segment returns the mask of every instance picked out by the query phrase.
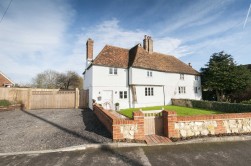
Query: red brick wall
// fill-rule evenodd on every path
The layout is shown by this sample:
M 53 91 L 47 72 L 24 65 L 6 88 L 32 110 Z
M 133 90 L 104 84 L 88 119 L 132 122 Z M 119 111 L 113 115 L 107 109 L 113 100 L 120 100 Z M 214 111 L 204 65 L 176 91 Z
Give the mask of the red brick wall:
M 126 139 L 124 135 L 125 135 L 123 130 L 121 128 L 125 127 L 123 126 L 135 127 L 137 128 L 136 133 L 135 131 L 133 139 L 138 140 L 144 140 L 144 116 L 142 112 L 138 111 L 133 113 L 133 120 L 127 120 L 119 118 L 113 115 L 110 111 L 106 110 L 100 106 L 96 104 L 93 105 L 93 110 L 96 115 L 98 118 L 105 126 L 112 135 L 113 140 L 121 140 Z
M 251 113 L 237 113 L 223 114 L 207 115 L 187 116 L 177 116 L 176 112 L 172 111 L 166 111 L 166 110 L 162 112 L 164 120 L 164 135 L 170 138 L 180 138 L 179 129 L 178 131 L 175 127 L 175 123 L 182 122 L 195 122 L 202 121 L 204 122 L 212 120 L 210 121 L 216 121 L 217 125 L 215 128 L 215 134 L 226 134 L 227 132 L 227 130 L 225 126 L 224 125 L 223 121 L 230 120 L 236 120 L 240 119 L 241 120 L 246 119 L 251 120 Z
M 3 87 L 5 83 L 6 84 L 13 84 L 1 74 L 0 75 L 0 87 Z

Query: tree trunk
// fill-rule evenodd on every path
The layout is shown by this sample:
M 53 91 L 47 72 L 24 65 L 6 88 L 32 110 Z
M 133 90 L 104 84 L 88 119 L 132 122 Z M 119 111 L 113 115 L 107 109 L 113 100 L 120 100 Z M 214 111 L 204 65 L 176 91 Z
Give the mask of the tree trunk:
M 220 101 L 221 100 L 220 95 L 220 93 L 217 89 L 216 92 L 217 101 Z

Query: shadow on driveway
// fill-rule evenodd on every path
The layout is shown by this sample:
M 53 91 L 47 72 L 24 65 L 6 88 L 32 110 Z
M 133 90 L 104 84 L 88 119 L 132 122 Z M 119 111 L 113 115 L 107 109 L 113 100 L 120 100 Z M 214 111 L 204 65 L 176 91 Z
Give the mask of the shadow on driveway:
M 108 130 L 105 127 L 99 120 L 92 110 L 90 109 L 84 109 L 81 111 L 83 120 L 85 126 L 85 130 L 87 131 L 96 133 L 98 135 L 111 139 L 112 137 Z
M 86 127 L 85 130 L 87 131 L 96 133 L 98 135 L 111 139 L 111 135 L 106 129 L 101 122 L 99 122 L 97 118 L 91 110 L 83 110 L 82 113 L 83 122 L 84 122 L 83 128 Z M 86 136 L 83 134 L 79 134 L 78 132 L 71 130 L 53 122 L 46 119 L 42 117 L 36 115 L 30 112 L 24 110 L 20 110 L 24 113 L 31 116 L 36 118 L 51 125 L 51 126 L 55 127 L 60 130 L 77 138 L 79 138 L 87 141 L 90 143 L 103 143 L 102 139 L 91 139 L 90 137 Z M 81 125 L 80 123 L 79 125 Z

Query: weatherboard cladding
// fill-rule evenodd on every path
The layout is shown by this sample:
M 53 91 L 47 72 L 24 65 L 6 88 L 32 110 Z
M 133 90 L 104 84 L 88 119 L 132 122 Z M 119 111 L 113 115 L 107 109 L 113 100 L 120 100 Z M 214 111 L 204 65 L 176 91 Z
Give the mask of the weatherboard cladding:
M 173 56 L 163 54 L 154 52 L 150 53 L 145 50 L 139 45 L 137 45 L 129 50 L 130 49 L 126 49 L 118 47 L 107 45 L 103 48 L 103 49 L 93 61 L 92 65 L 98 65 L 111 67 L 124 68 L 132 67 L 146 69 L 166 72 L 175 73 L 182 73 L 186 74 L 199 75 L 199 73 L 190 66 L 184 63 L 178 59 Z

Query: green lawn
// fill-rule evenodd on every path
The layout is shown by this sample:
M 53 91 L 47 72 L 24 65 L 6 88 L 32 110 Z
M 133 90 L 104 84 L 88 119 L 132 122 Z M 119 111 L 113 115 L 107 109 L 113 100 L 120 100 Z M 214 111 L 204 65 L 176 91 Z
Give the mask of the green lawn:
M 184 107 L 169 105 L 165 105 L 167 106 L 158 106 L 148 107 L 138 108 L 122 109 L 118 112 L 121 114 L 126 116 L 130 118 L 132 118 L 132 113 L 135 111 L 139 111 L 137 110 L 142 109 L 144 111 L 156 110 L 160 110 L 164 107 L 165 110 L 171 110 L 177 112 L 178 117 L 179 116 L 183 116 L 200 115 L 218 114 L 225 113 L 223 112 L 216 111 L 210 110 L 200 109 Z

